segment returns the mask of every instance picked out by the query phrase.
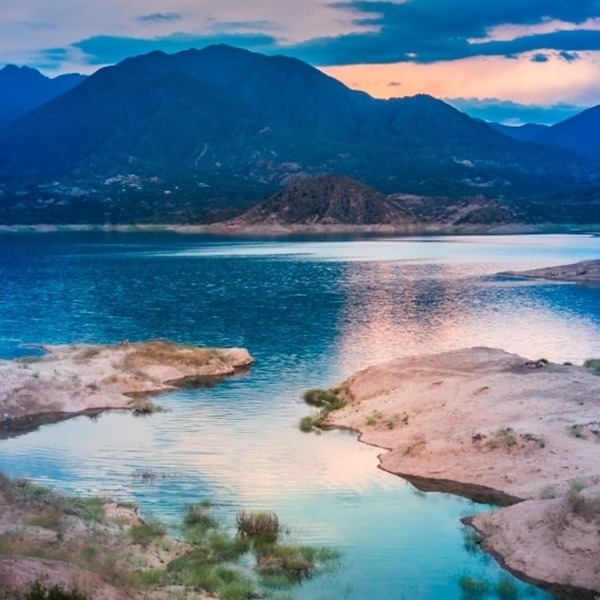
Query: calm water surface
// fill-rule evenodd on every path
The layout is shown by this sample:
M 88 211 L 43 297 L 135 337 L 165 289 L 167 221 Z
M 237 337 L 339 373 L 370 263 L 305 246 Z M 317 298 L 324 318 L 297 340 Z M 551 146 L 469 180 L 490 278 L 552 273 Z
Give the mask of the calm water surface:
M 250 372 L 212 388 L 167 394 L 159 401 L 171 410 L 145 419 L 109 412 L 96 419 L 78 418 L 0 443 L 0 468 L 13 476 L 27 476 L 70 492 L 97 492 L 139 502 L 143 510 L 176 524 L 185 504 L 209 497 L 227 519 L 240 508 L 276 510 L 298 541 L 338 547 L 343 554 L 340 571 L 311 580 L 295 593 L 300 599 L 461 599 L 458 578 L 465 574 L 498 578 L 500 571 L 492 560 L 465 552 L 459 518 L 487 508 L 462 499 L 440 494 L 420 494 L 402 480 L 377 469 L 377 449 L 357 443 L 349 433 L 331 432 L 320 436 L 300 434 L 295 425 L 308 412 L 300 397 L 307 387 L 329 387 L 359 369 L 391 357 L 478 345 L 498 347 L 530 357 L 578 363 L 591 356 L 600 356 L 600 287 L 525 281 L 496 275 L 501 270 L 533 268 L 600 257 L 600 238 L 584 236 L 536 236 L 343 240 L 237 240 L 163 234 L 5 234 L 0 236 L 0 358 L 12 358 L 28 353 L 27 344 L 80 342 L 97 343 L 165 338 L 202 345 L 247 347 L 257 360 Z M 150 484 L 133 477 L 135 471 L 150 469 L 159 476 Z

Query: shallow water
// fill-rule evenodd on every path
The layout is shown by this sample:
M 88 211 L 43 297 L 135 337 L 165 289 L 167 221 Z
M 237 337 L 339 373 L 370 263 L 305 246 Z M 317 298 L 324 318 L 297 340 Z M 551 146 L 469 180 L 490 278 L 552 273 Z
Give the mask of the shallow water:
M 495 578 L 501 573 L 492 560 L 465 552 L 459 517 L 487 508 L 444 494 L 420 494 L 402 480 L 377 469 L 377 449 L 356 442 L 353 435 L 334 431 L 319 436 L 301 434 L 295 425 L 309 411 L 299 398 L 306 387 L 329 387 L 359 369 L 390 357 L 479 345 L 499 347 L 529 357 L 578 363 L 591 356 L 600 356 L 600 288 L 520 280 L 496 275 L 501 270 L 533 268 L 599 257 L 600 238 L 573 236 L 292 240 L 237 240 L 163 234 L 71 234 L 0 235 L 0 357 L 11 358 L 28 352 L 27 344 L 132 341 L 158 337 L 206 345 L 247 347 L 257 360 L 250 372 L 212 388 L 179 391 L 159 398 L 171 411 L 143 419 L 120 413 L 107 413 L 94 420 L 84 417 L 45 427 L 34 433 L 0 442 L 0 468 L 13 476 L 27 476 L 71 492 L 98 492 L 138 500 L 143 510 L 175 523 L 186 503 L 210 497 L 224 518 L 231 518 L 240 507 L 274 509 L 299 541 L 338 547 L 343 553 L 339 572 L 315 578 L 295 594 L 310 599 L 461 598 L 458 578 L 465 573 Z M 145 483 L 133 474 L 147 468 L 158 476 Z

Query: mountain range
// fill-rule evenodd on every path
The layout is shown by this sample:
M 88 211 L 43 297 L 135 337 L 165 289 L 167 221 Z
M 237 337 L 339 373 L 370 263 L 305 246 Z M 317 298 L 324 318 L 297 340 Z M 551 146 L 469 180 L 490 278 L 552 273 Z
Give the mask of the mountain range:
M 30 219 L 66 219 L 78 221 L 85 215 L 98 221 L 147 220 L 211 221 L 237 214 L 285 185 L 309 176 L 332 173 L 350 176 L 376 188 L 381 194 L 407 193 L 427 197 L 462 198 L 476 195 L 534 203 L 540 220 L 552 219 L 549 200 L 558 194 L 562 204 L 596 202 L 600 171 L 598 148 L 590 132 L 598 131 L 599 106 L 556 126 L 526 133 L 535 144 L 473 119 L 442 102 L 427 95 L 381 100 L 351 89 L 301 61 L 285 57 L 264 55 L 221 45 L 169 55 L 156 52 L 128 59 L 85 78 L 65 76 L 50 80 L 41 76 L 50 99 L 40 102 L 41 94 L 29 93 L 30 111 L 20 102 L 21 115 L 0 127 L 0 220 L 13 222 L 36 209 Z M 15 68 L 0 70 L 0 86 L 9 79 Z M 26 98 L 27 94 L 2 94 L 3 105 L 12 97 Z
M 27 67 L 18 67 L 14 65 L 8 65 L 0 69 L 0 127 L 16 119 L 22 115 L 73 88 L 84 80 L 85 76 L 77 74 L 65 74 L 52 79 L 45 76 L 35 69 Z

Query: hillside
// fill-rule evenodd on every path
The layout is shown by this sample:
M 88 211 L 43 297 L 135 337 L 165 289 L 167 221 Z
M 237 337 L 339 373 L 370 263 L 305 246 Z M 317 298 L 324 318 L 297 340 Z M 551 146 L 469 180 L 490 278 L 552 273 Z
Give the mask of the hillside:
M 532 141 L 560 146 L 579 153 L 594 160 L 600 160 L 600 105 L 588 109 L 572 117 L 550 127 L 534 136 Z
M 491 122 L 486 123 L 495 130 L 509 137 L 522 141 L 530 141 L 547 129 L 548 129 L 548 126 L 539 124 L 529 123 L 518 126 L 510 126 L 499 123 Z
M 336 175 L 325 175 L 301 180 L 290 184 L 280 192 L 246 212 L 231 222 L 230 226 L 305 226 L 324 225 L 328 226 L 345 225 L 386 225 L 405 226 L 416 222 L 415 217 L 408 211 L 400 207 L 375 190 L 347 177 Z
M 16 119 L 30 110 L 47 102 L 74 87 L 86 78 L 82 75 L 76 74 L 67 74 L 52 78 L 48 78 L 35 69 L 27 67 L 18 67 L 14 65 L 8 65 L 0 69 L 0 127 Z
M 0 129 L 0 223 L 141 223 L 206 223 L 233 217 L 292 181 L 321 174 L 336 173 L 354 178 L 386 194 L 403 193 L 422 197 L 460 199 L 479 195 L 523 204 L 522 211 L 529 219 L 545 220 L 552 208 L 546 201 L 549 194 L 557 194 L 568 203 L 560 211 L 570 220 L 570 197 L 597 196 L 598 166 L 570 150 L 515 140 L 427 95 L 381 100 L 353 90 L 299 60 L 278 56 L 271 57 L 222 45 L 168 55 L 159 51 L 136 57 L 98 71 L 77 86 Z M 582 219 L 590 220 L 582 203 Z M 536 204 L 533 213 L 527 206 L 533 200 Z

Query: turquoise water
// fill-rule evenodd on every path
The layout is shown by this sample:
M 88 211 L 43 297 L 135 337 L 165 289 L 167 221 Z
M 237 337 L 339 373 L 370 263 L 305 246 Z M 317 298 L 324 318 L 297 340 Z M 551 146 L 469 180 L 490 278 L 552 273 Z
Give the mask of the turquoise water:
M 250 372 L 211 388 L 162 395 L 160 402 L 171 410 L 145 419 L 109 412 L 94 420 L 85 417 L 42 428 L 36 432 L 0 442 L 0 468 L 13 476 L 27 476 L 71 492 L 97 492 L 139 502 L 143 511 L 175 523 L 186 503 L 209 497 L 227 519 L 240 508 L 276 510 L 298 541 L 337 547 L 343 552 L 340 571 L 308 581 L 295 595 L 300 598 L 411 599 L 462 598 L 458 580 L 464 573 L 497 578 L 501 572 L 491 559 L 465 552 L 459 517 L 487 508 L 453 496 L 417 493 L 409 484 L 376 468 L 379 450 L 359 443 L 347 432 L 331 432 L 318 436 L 301 434 L 295 425 L 308 412 L 300 397 L 307 387 L 329 387 L 357 370 L 390 357 L 479 345 L 499 347 L 528 357 L 579 363 L 591 356 L 600 356 L 600 288 L 520 280 L 496 275 L 501 270 L 540 267 L 599 257 L 600 238 L 581 236 L 523 236 L 503 237 L 292 240 L 239 240 L 163 234 L 4 234 L 0 236 L 0 357 L 11 358 L 30 352 L 26 345 L 79 342 L 98 343 L 164 338 L 204 345 L 248 347 L 257 361 Z M 148 484 L 133 475 L 148 468 L 159 476 Z

